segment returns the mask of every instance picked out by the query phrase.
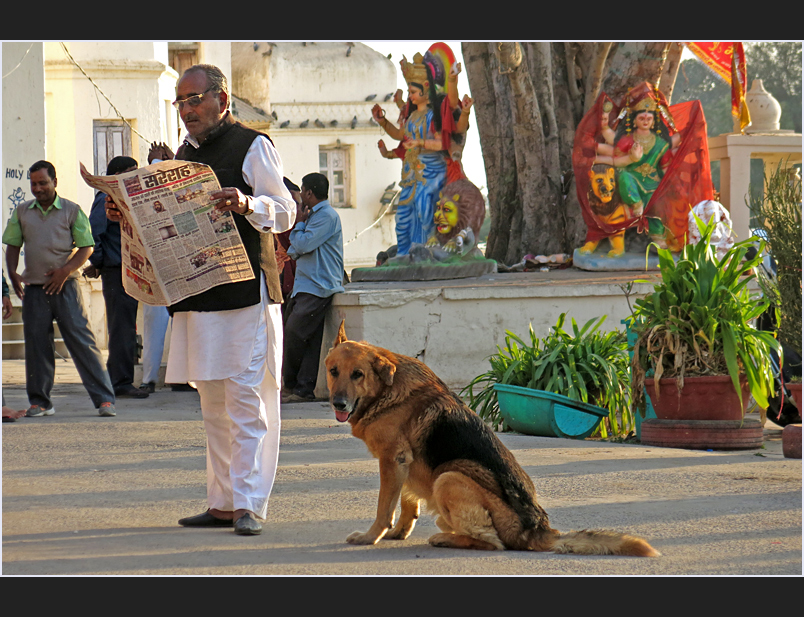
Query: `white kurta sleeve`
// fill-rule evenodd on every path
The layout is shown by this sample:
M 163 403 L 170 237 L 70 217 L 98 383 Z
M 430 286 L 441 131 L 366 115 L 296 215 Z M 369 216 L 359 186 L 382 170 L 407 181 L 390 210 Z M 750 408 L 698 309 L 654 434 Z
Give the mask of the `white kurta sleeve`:
M 254 140 L 245 157 L 242 171 L 244 180 L 252 188 L 253 196 L 248 197 L 250 207 L 255 212 L 247 218 L 255 228 L 262 232 L 270 231 L 280 233 L 291 229 L 295 221 L 296 205 L 283 180 L 283 166 L 280 156 L 270 141 L 261 135 Z

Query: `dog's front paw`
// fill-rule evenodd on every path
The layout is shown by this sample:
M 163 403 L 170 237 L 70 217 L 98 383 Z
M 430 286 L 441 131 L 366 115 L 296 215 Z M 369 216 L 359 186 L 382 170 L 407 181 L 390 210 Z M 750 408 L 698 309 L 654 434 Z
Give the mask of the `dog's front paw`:
M 379 539 L 379 537 L 366 533 L 357 531 L 350 534 L 347 538 L 347 543 L 359 545 L 371 545 L 376 544 Z
M 405 540 L 410 534 L 412 530 L 412 526 L 408 528 L 402 528 L 400 529 L 396 528 L 390 531 L 383 536 L 383 540 Z

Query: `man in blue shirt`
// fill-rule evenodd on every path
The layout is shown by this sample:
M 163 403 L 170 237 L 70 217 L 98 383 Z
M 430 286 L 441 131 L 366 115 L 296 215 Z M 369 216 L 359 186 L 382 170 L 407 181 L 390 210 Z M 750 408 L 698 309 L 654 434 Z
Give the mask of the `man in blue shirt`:
M 296 225 L 290 235 L 290 247 L 286 252 L 296 263 L 294 286 L 285 314 L 284 324 L 283 391 L 283 402 L 313 400 L 317 378 L 326 311 L 335 293 L 343 292 L 344 263 L 341 220 L 328 201 L 329 182 L 325 174 L 311 173 L 302 178 L 301 195 L 302 203 L 296 218 Z
M 123 286 L 120 223 L 107 219 L 105 206 L 106 194 L 98 191 L 91 208 L 89 218 L 95 243 L 94 250 L 89 258 L 89 264 L 82 273 L 89 278 L 101 277 L 106 311 L 108 338 L 108 357 L 106 365 L 116 398 L 148 398 L 148 393 L 133 386 L 134 370 L 137 354 L 137 337 L 136 326 L 138 301 L 127 294 Z M 137 160 L 126 156 L 116 156 L 108 162 L 106 176 L 116 175 L 137 169 Z

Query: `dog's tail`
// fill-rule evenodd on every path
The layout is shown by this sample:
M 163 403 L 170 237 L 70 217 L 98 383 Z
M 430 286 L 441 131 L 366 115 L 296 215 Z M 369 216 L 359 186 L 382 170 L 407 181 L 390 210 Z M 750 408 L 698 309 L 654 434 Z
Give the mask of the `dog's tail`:
M 647 557 L 657 557 L 662 555 L 642 538 L 607 530 L 587 530 L 583 530 L 560 533 L 554 540 L 551 549 L 554 553 L 589 555 L 609 555 Z

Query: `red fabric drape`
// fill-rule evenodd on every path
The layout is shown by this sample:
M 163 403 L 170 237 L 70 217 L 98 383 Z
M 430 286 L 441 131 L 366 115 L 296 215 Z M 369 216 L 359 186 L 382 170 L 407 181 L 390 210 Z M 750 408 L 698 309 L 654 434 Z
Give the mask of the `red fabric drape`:
M 441 107 L 441 133 L 442 149 L 449 151 L 451 144 L 451 134 L 456 131 L 457 126 L 453 116 L 453 110 L 449 103 L 449 98 L 445 95 Z

